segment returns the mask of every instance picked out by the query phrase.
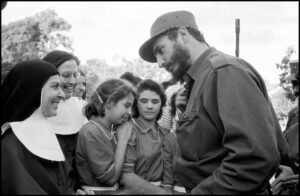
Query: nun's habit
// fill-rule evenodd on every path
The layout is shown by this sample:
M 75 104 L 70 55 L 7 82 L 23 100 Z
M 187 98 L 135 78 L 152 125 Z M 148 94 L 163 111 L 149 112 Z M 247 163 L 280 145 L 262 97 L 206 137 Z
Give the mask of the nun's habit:
M 41 60 L 29 60 L 15 65 L 8 75 L 1 87 L 1 110 L 2 114 L 1 123 L 1 194 L 70 194 L 75 192 L 68 185 L 70 181 L 68 176 L 70 170 L 69 166 L 65 160 L 64 156 L 52 127 L 43 115 L 41 111 L 41 102 L 42 88 L 50 76 L 59 74 L 53 65 Z

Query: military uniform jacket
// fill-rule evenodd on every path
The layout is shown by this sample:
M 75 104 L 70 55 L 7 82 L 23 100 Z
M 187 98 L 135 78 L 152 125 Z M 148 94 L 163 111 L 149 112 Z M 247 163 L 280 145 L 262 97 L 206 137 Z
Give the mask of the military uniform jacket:
M 181 153 L 176 162 L 175 171 L 179 182 L 194 194 L 229 194 L 252 193 L 262 193 L 279 164 L 281 156 L 287 153 L 287 147 L 274 111 L 268 96 L 263 80 L 253 67 L 242 59 L 223 54 L 214 48 L 208 48 L 196 61 L 190 68 L 185 76 L 188 86 L 188 103 L 185 112 L 179 116 L 177 137 Z

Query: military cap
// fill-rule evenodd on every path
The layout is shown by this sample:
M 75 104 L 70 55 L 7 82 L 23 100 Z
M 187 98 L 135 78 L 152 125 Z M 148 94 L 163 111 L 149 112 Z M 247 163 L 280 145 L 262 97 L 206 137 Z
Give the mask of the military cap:
M 153 53 L 153 46 L 154 42 L 158 37 L 160 35 L 172 28 L 175 27 L 191 27 L 197 30 L 198 30 L 198 27 L 196 23 L 195 18 L 193 14 L 187 11 L 173 11 L 175 12 L 170 12 L 163 15 L 156 19 L 151 28 L 150 33 L 150 39 L 149 39 L 140 47 L 139 52 L 140 55 L 143 60 L 150 62 L 156 62 L 156 59 Z

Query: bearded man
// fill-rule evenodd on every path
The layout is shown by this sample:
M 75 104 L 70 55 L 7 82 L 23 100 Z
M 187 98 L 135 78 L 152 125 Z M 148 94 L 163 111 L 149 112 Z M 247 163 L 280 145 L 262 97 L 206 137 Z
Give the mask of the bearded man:
M 187 192 L 193 194 L 270 194 L 269 181 L 278 167 L 282 157 L 286 157 L 287 151 L 287 145 L 284 139 L 272 105 L 269 98 L 263 79 L 255 69 L 243 59 L 225 54 L 210 46 L 205 40 L 197 25 L 193 14 L 186 11 L 175 11 L 163 15 L 156 19 L 151 28 L 151 38 L 140 47 L 139 54 L 144 60 L 152 63 L 157 62 L 160 68 L 164 68 L 173 75 L 176 79 L 186 83 L 185 88 L 178 91 L 176 99 L 177 110 L 179 114 L 178 127 L 176 131 L 180 152 L 175 163 L 175 175 L 180 183 L 184 186 Z

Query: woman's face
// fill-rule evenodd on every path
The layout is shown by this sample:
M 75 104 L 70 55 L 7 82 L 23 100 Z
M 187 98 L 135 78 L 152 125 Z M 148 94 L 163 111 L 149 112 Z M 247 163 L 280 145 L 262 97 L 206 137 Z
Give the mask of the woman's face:
M 76 61 L 72 60 L 69 60 L 65 62 L 58 67 L 58 70 L 60 74 L 61 82 L 61 87 L 65 94 L 65 99 L 69 99 L 73 94 L 74 90 L 74 88 L 77 82 L 78 68 Z
M 82 98 L 84 91 L 85 93 L 86 87 L 86 78 L 83 76 L 79 76 L 78 81 L 77 79 L 77 83 L 74 89 L 74 96 L 77 97 Z
M 125 97 L 114 104 L 112 102 L 110 107 L 109 105 L 106 110 L 105 113 L 113 124 L 121 124 L 126 121 L 127 121 L 128 116 L 131 115 L 132 107 L 134 101 L 134 97 L 131 93 L 126 97 Z
M 154 91 L 149 90 L 145 90 L 141 92 L 139 97 L 137 101 L 138 110 L 139 112 L 139 116 L 145 119 L 146 120 L 153 121 L 151 120 L 156 120 L 158 114 L 159 114 L 161 107 L 161 99 L 159 95 Z
M 45 84 L 42 89 L 41 98 L 41 107 L 42 113 L 44 117 L 49 117 L 57 115 L 57 108 L 60 101 L 60 100 L 64 98 L 64 93 L 61 88 L 61 83 L 59 75 L 55 75 L 50 77 L 49 77 L 48 81 Z

